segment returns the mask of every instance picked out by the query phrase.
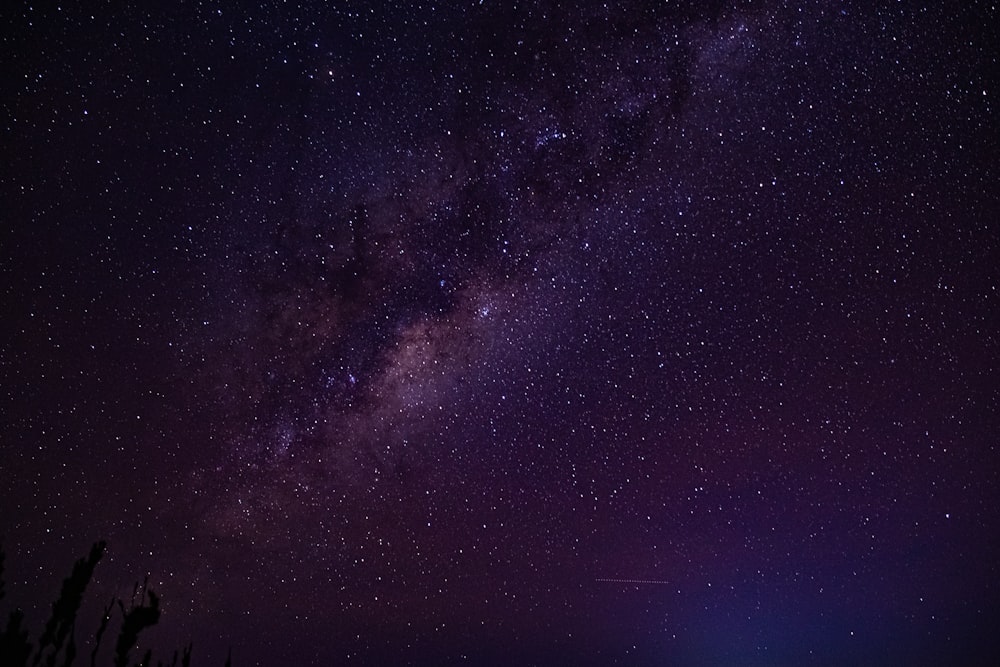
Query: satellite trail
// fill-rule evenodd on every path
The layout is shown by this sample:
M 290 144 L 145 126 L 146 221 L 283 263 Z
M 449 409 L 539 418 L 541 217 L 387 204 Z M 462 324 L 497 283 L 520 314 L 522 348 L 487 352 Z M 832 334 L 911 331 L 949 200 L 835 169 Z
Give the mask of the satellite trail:
M 598 582 L 632 584 L 669 585 L 671 582 L 660 580 L 630 579 L 617 578 L 598 578 L 594 581 Z

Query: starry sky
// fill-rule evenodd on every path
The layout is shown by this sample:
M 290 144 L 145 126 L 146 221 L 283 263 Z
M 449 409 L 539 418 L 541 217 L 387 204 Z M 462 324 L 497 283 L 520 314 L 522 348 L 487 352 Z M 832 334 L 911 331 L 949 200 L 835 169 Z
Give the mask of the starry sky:
M 163 601 L 162 622 L 141 640 L 160 657 L 193 640 L 195 665 L 222 664 L 231 645 L 235 665 L 995 665 L 1000 661 L 1000 380 L 1000 204 L 996 5 L 978 2 L 510 2 L 463 0 L 447 3 L 4 3 L 0 13 L 0 295 L 0 531 L 7 554 L 7 604 L 22 605 L 37 632 L 73 561 L 99 538 L 109 541 L 77 630 L 91 633 L 103 603 L 147 574 Z

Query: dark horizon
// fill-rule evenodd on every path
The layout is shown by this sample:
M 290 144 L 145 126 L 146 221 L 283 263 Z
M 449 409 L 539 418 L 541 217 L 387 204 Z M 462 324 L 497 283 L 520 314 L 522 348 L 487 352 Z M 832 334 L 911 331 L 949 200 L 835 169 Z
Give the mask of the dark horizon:
M 470 2 L 371 6 L 182 3 L 170 8 L 2 6 L 0 223 L 0 538 L 7 553 L 0 621 L 18 605 L 37 634 L 75 559 L 108 540 L 78 621 L 85 636 L 106 604 L 148 574 L 163 616 L 141 639 L 162 660 L 193 641 L 193 665 L 257 665 L 793 665 L 1000 665 L 1000 569 L 998 331 L 1000 276 L 996 10 L 976 2 L 871 8 L 861 3 Z

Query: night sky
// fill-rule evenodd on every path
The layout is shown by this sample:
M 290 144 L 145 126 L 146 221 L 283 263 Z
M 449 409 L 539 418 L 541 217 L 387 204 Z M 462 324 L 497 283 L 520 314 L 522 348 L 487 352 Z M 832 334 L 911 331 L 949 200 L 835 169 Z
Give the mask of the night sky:
M 977 2 L 508 2 L 464 0 L 447 3 L 39 3 L 5 2 L 0 10 L 0 531 L 7 556 L 3 613 L 22 605 L 36 637 L 72 563 L 97 539 L 109 540 L 78 625 L 78 642 L 94 631 L 103 604 L 147 575 L 164 602 L 161 623 L 140 641 L 162 659 L 192 640 L 195 666 L 222 664 L 231 645 L 234 665 L 1000 665 L 1000 157 L 998 8 Z

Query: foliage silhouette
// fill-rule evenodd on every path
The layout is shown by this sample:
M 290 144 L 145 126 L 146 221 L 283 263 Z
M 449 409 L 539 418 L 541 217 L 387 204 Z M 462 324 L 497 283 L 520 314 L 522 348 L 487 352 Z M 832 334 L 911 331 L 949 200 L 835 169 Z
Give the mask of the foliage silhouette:
M 94 569 L 103 556 L 107 544 L 102 541 L 93 545 L 88 556 L 77 560 L 69 577 L 64 580 L 60 596 L 54 604 L 52 614 L 38 642 L 38 650 L 32 664 L 37 667 L 49 649 L 47 667 L 54 667 L 56 659 L 67 637 L 74 628 L 77 612 L 81 604 L 86 588 L 92 577 Z M 75 656 L 75 644 L 71 650 Z
M 31 642 L 29 630 L 24 627 L 24 612 L 18 608 L 11 611 L 0 638 L 0 667 L 72 667 L 78 655 L 75 632 L 76 620 L 87 587 L 106 548 L 106 542 L 100 541 L 93 545 L 88 555 L 77 560 L 69 577 L 64 580 L 59 597 L 52 605 L 52 613 L 36 643 Z M 137 583 L 128 609 L 122 600 L 112 599 L 105 607 L 90 654 L 90 667 L 97 667 L 99 651 L 107 629 L 116 608 L 120 611 L 122 620 L 114 651 L 114 667 L 129 667 L 129 654 L 136 645 L 142 632 L 158 623 L 161 614 L 159 596 L 148 587 L 148 578 L 140 587 Z M 193 644 L 188 644 L 179 655 L 175 650 L 170 666 L 176 667 L 180 656 L 180 667 L 190 667 Z M 0 602 L 6 597 L 4 578 L 6 553 L 0 544 Z M 148 667 L 152 664 L 153 654 L 150 648 L 133 667 Z M 231 667 L 231 652 L 226 661 L 226 667 Z M 165 667 L 165 663 L 158 661 L 159 667 Z
M 96 667 L 96 660 L 98 651 L 104 634 L 111 617 L 112 612 L 114 608 L 115 598 L 112 598 L 104 610 L 101 622 L 95 635 L 95 641 L 93 649 L 91 653 L 91 659 L 90 663 L 91 667 Z

